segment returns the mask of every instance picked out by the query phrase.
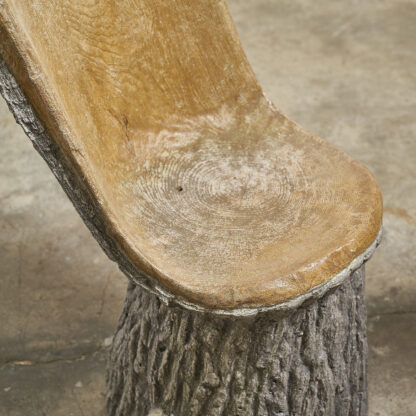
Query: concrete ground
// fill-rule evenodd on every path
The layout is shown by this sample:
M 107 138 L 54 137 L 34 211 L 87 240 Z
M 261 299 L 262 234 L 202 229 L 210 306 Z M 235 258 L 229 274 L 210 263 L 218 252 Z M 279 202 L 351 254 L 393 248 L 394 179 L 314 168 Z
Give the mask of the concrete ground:
M 367 299 L 369 315 L 370 367 L 370 416 L 411 416 L 416 414 L 416 94 L 416 0 L 317 0 L 229 0 L 229 4 L 250 61 L 269 98 L 288 115 L 302 125 L 346 150 L 372 170 L 381 185 L 385 206 L 383 243 L 367 266 Z M 122 305 L 127 282 L 115 265 L 106 258 L 78 216 L 51 173 L 12 118 L 4 103 L 0 103 L 0 416 L 98 416 L 104 413 L 104 385 L 106 352 Z

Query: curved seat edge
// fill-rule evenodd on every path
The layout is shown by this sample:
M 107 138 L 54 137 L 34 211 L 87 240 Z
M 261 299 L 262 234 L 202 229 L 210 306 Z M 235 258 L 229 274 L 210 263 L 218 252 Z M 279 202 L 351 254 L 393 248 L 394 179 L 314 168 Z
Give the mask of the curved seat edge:
M 356 270 L 360 267 L 370 258 L 381 241 L 382 229 L 380 229 L 376 238 L 365 251 L 353 259 L 349 265 L 333 277 L 301 294 L 285 301 L 270 305 L 250 307 L 238 307 L 227 309 L 223 309 L 201 305 L 190 301 L 166 289 L 154 278 L 141 271 L 128 257 L 124 251 L 114 239 L 107 232 L 108 226 L 105 221 L 105 215 L 99 215 L 101 208 L 81 179 L 71 167 L 70 163 L 64 153 L 51 138 L 26 98 L 0 53 L 0 92 L 6 101 L 16 121 L 23 129 L 35 148 L 46 162 L 52 171 L 94 237 L 111 260 L 117 262 L 121 270 L 131 281 L 156 295 L 166 304 L 176 304 L 191 310 L 220 315 L 239 316 L 254 316 L 269 311 L 276 311 L 285 312 L 297 309 L 305 302 L 319 299 L 329 291 L 339 286 Z

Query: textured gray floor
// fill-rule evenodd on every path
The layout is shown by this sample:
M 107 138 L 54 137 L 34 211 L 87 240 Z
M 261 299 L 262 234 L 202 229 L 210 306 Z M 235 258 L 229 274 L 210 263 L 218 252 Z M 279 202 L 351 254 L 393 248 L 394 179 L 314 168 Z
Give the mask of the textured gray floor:
M 346 150 L 371 168 L 382 187 L 385 205 L 383 243 L 367 266 L 367 299 L 369 312 L 370 364 L 370 416 L 414 416 L 416 412 L 416 215 L 416 0 L 345 0 L 230 0 L 229 4 L 248 56 L 261 83 L 274 103 L 297 122 Z M 0 114 L 0 416 L 97 416 L 103 414 L 103 397 L 106 349 L 122 305 L 126 282 L 114 264 L 108 261 L 90 235 L 44 163 L 36 153 L 1 101 Z

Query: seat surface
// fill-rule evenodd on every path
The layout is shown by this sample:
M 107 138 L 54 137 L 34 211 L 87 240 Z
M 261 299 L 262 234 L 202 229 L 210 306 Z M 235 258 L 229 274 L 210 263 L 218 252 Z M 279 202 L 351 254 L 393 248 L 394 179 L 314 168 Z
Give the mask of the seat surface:
M 38 116 L 98 202 L 110 236 L 122 249 L 137 269 L 143 271 L 164 288 L 189 302 L 211 308 L 227 309 L 276 305 L 296 297 L 329 280 L 342 271 L 375 240 L 381 226 L 382 204 L 379 188 L 370 172 L 344 152 L 296 125 L 272 106 L 264 96 L 243 53 L 225 3 L 215 0 L 140 1 L 30 0 L 5 0 L 0 5 L 1 53 Z

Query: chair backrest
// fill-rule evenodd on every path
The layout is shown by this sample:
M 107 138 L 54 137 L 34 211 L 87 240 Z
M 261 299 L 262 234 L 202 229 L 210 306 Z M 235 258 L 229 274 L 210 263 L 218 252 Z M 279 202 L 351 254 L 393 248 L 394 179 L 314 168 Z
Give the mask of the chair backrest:
M 240 45 L 237 34 L 225 2 L 220 0 L 4 0 L 0 4 L 0 52 L 40 118 L 74 164 L 92 181 L 103 181 L 92 188 L 99 190 L 111 184 L 125 158 L 129 158 L 129 145 L 131 141 L 139 141 L 149 135 L 155 136 L 162 129 L 181 129 L 181 124 L 191 124 L 194 118 L 215 111 L 235 110 L 239 106 L 243 107 L 261 92 Z

